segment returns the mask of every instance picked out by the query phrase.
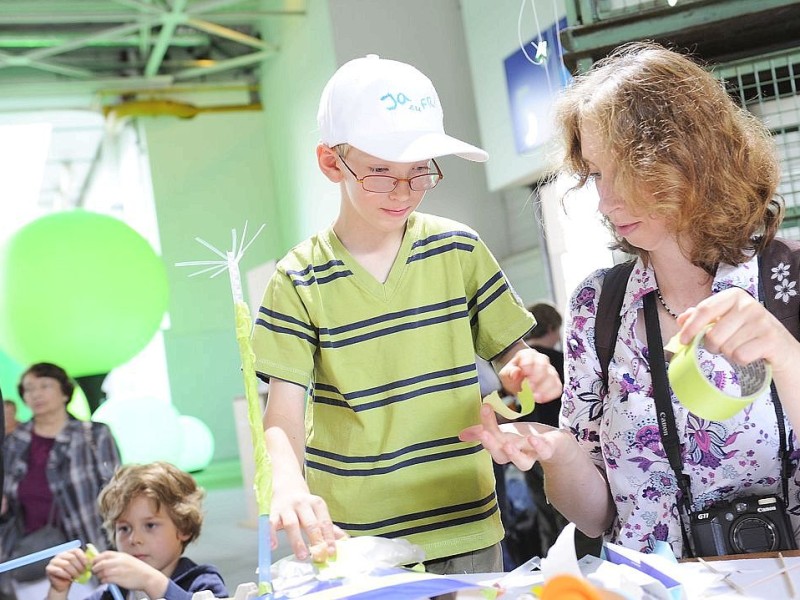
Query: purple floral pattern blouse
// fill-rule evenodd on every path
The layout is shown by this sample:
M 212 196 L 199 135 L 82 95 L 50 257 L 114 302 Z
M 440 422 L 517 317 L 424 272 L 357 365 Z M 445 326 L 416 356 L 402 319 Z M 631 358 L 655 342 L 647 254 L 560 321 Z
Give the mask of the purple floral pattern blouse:
M 569 428 L 585 451 L 606 475 L 618 514 L 606 537 L 612 542 L 643 552 L 651 552 L 656 541 L 668 541 L 677 557 L 684 555 L 676 498 L 677 484 L 661 442 L 654 405 L 643 312 L 643 297 L 657 287 L 653 271 L 638 260 L 629 280 L 623 302 L 621 326 L 609 368 L 609 393 L 602 394 L 600 367 L 594 344 L 595 314 L 606 269 L 597 270 L 580 284 L 571 298 L 565 349 L 566 383 L 562 400 L 561 426 Z M 715 503 L 745 496 L 774 493 L 781 496 L 778 429 L 774 407 L 768 391 L 765 395 L 726 422 L 709 422 L 690 413 L 671 395 L 678 433 L 681 439 L 684 472 L 690 476 L 694 510 L 701 510 Z M 712 285 L 713 294 L 736 285 L 757 297 L 759 272 L 756 258 L 738 266 L 720 265 Z M 700 355 L 701 365 L 720 389 L 732 394 L 739 393 L 734 373 L 725 360 L 707 353 Z M 796 281 L 788 281 L 788 273 L 779 265 L 772 269 L 772 279 L 763 286 L 777 298 L 796 294 Z M 796 537 L 800 526 L 797 477 L 789 481 L 789 504 Z M 798 447 L 787 420 L 786 431 L 792 438 L 791 448 Z

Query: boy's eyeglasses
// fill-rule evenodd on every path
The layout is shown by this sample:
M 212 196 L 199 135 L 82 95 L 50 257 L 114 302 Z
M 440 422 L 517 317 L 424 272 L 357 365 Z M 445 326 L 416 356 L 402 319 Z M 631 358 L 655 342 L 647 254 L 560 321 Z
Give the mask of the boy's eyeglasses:
M 340 155 L 339 157 L 344 165 L 362 187 L 365 191 L 377 193 L 389 193 L 395 190 L 399 182 L 403 181 L 407 182 L 412 191 L 426 191 L 432 189 L 440 182 L 443 177 L 441 170 L 434 159 L 431 160 L 437 172 L 418 175 L 410 178 L 398 178 L 386 175 L 368 175 L 360 179 L 344 160 Z

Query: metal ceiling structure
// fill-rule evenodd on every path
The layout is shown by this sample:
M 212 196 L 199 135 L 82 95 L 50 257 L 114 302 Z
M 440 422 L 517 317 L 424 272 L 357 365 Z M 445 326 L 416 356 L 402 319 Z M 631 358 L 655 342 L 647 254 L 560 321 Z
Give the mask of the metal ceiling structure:
M 46 119 L 52 127 L 38 205 L 43 212 L 81 205 L 99 155 L 104 133 L 104 115 L 115 109 L 120 117 L 141 114 L 162 114 L 187 118 L 208 110 L 258 110 L 258 68 L 279 49 L 265 37 L 263 30 L 276 19 L 305 17 L 306 0 L 3 0 L 0 4 L 0 123 L 13 122 L 23 112 L 27 121 Z M 187 90 L 192 93 L 207 91 L 224 94 L 228 91 L 249 99 L 240 105 L 200 107 L 170 100 L 171 96 Z
M 269 18 L 304 15 L 304 3 L 285 0 L 55 0 L 4 0 L 0 5 L 0 89 L 13 85 L 36 90 L 44 86 L 61 86 L 66 90 L 79 86 L 83 89 L 99 89 L 126 85 L 132 88 L 149 88 L 189 82 L 239 81 L 253 74 L 264 60 L 277 51 L 276 46 L 262 36 L 262 26 Z

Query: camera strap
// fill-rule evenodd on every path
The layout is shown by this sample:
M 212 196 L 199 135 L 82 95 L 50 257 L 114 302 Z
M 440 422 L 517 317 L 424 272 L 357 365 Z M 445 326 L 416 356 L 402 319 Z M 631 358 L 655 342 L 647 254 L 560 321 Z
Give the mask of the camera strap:
M 692 502 L 690 487 L 690 478 L 683 471 L 683 463 L 680 451 L 680 444 L 677 432 L 677 427 L 668 386 L 666 364 L 663 348 L 663 344 L 657 310 L 655 291 L 647 294 L 644 298 L 645 323 L 654 393 L 654 400 L 657 416 L 657 421 L 663 445 L 670 465 L 674 472 L 681 495 L 680 501 L 687 514 L 691 508 Z
M 681 493 L 678 502 L 684 542 L 684 546 L 694 551 L 683 517 L 691 512 L 692 503 L 690 477 L 683 472 L 683 463 L 681 455 L 676 423 L 669 390 L 666 365 L 657 308 L 655 291 L 649 293 L 643 298 L 644 304 L 645 324 L 654 392 L 654 399 L 660 435 L 670 465 L 674 472 L 677 484 Z M 774 382 L 770 385 L 779 434 L 782 489 L 784 505 L 788 506 L 788 479 L 792 467 L 789 453 L 787 449 L 785 425 L 783 411 Z

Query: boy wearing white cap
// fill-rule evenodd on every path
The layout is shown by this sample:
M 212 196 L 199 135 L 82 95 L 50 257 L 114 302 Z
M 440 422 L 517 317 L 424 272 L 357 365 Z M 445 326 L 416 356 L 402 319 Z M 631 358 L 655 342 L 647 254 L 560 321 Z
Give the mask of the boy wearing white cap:
M 478 444 L 460 442 L 458 432 L 479 422 L 480 396 L 474 354 L 493 360 L 507 390 L 519 390 L 524 377 L 541 399 L 557 396 L 561 384 L 549 361 L 520 341 L 535 323 L 509 285 L 493 256 L 474 231 L 455 221 L 414 212 L 427 192 L 444 177 L 434 158 L 451 153 L 475 162 L 488 159 L 485 151 L 444 134 L 442 108 L 431 81 L 412 66 L 372 55 L 345 63 L 323 89 L 318 116 L 321 138 L 316 154 L 321 171 L 341 189 L 340 211 L 333 225 L 292 249 L 277 265 L 257 317 L 253 340 L 258 374 L 271 382 L 264 422 L 273 468 L 272 528 L 285 530 L 298 559 L 309 556 L 302 534 L 323 553 L 335 551 L 335 538 L 345 534 L 402 537 L 425 548 L 429 571 L 443 573 L 502 571 L 499 543 L 503 536 L 490 457 Z

